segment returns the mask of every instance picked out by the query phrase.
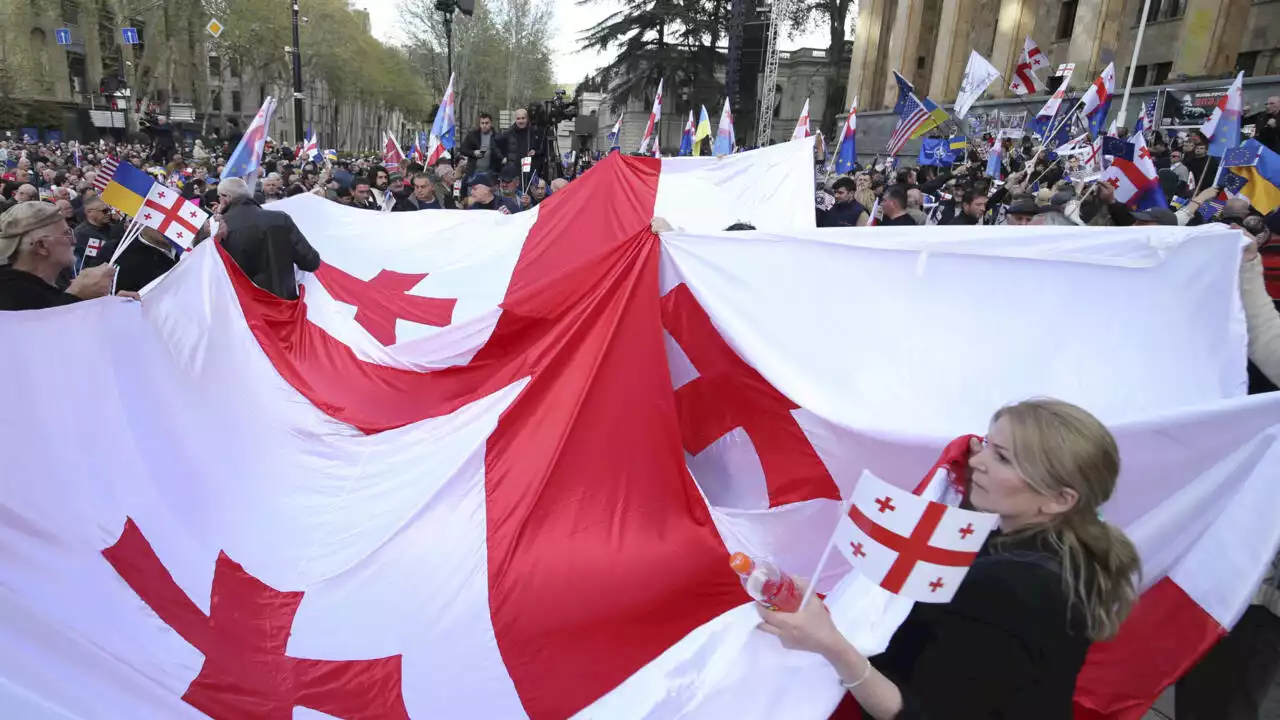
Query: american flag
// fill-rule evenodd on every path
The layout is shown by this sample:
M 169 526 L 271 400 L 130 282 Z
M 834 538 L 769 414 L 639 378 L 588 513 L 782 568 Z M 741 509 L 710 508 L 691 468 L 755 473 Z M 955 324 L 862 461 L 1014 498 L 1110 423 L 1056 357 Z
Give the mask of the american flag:
M 106 158 L 102 162 L 94 180 L 93 186 L 97 193 L 101 194 L 112 179 L 118 166 L 118 160 L 111 158 Z
M 1135 134 L 1155 129 L 1154 122 L 1156 100 L 1154 97 L 1144 106 L 1142 111 L 1139 115 L 1134 130 Z
M 899 88 L 899 98 L 894 110 L 899 120 L 886 149 L 887 154 L 891 156 L 896 155 L 919 127 L 929 119 L 930 115 L 921 102 L 915 95 L 913 86 L 895 71 L 894 76 Z

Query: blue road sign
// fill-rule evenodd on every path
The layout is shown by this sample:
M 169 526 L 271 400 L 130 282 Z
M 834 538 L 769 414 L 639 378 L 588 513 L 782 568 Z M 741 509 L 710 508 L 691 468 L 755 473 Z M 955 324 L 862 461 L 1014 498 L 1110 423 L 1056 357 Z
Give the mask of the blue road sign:
M 136 28 L 128 27 L 121 29 L 123 43 L 132 45 L 139 44 L 139 38 Z
M 71 44 L 71 33 L 69 28 L 57 28 L 55 31 L 56 43 L 61 46 L 67 46 Z

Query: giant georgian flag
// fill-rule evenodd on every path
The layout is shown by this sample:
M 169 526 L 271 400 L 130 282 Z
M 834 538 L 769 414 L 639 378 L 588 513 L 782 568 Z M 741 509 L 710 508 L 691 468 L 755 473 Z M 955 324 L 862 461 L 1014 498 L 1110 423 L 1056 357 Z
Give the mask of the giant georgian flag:
M 812 573 L 851 486 L 863 470 L 910 489 L 952 436 L 982 431 L 992 411 L 1007 401 L 1046 393 L 1082 404 L 1113 425 L 1124 454 L 1124 476 L 1105 516 L 1131 534 L 1143 554 L 1147 594 L 1131 626 L 1141 642 L 1162 641 L 1157 660 L 1126 664 L 1131 638 L 1097 651 L 1080 682 L 1079 705 L 1119 718 L 1177 675 L 1238 617 L 1277 543 L 1280 398 L 1243 397 L 1245 340 L 1237 293 L 1238 237 L 1217 228 L 1121 228 L 1101 237 L 1068 227 L 1013 234 L 979 227 L 939 241 L 896 229 L 824 231 L 812 227 L 812 140 L 717 159 L 612 157 L 529 213 L 368 214 L 306 195 L 281 202 L 325 259 L 292 303 L 257 290 L 215 245 L 200 245 L 137 303 L 109 298 L 46 311 L 0 314 L 1 369 L 10 379 L 0 432 L 0 708 L 20 718 L 531 717 L 535 718 L 826 717 L 843 696 L 833 671 L 817 656 L 789 651 L 753 628 L 758 620 L 726 562 L 732 550 L 770 556 L 796 575 Z M 833 559 L 819 580 L 839 627 L 867 654 L 879 653 L 911 607 Z M 718 233 L 736 219 L 757 224 L 759 233 Z M 687 232 L 652 235 L 655 214 Z

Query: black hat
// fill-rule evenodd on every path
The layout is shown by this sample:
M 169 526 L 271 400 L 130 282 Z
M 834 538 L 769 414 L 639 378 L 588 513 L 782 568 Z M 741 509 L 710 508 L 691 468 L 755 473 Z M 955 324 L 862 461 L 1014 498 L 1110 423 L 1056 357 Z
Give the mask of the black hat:
M 500 175 L 500 179 L 504 182 L 510 182 L 516 180 L 520 173 L 513 164 L 509 164 L 502 168 Z
M 1149 210 L 1133 213 L 1134 220 L 1138 222 L 1153 222 L 1165 226 L 1178 226 L 1178 222 L 1176 214 L 1172 211 L 1166 208 L 1153 208 Z
M 492 188 L 494 183 L 490 174 L 481 172 L 482 173 L 477 173 L 470 178 L 469 185 L 472 186 L 481 185 Z
M 1033 200 L 1026 199 L 1011 203 L 1005 214 L 1028 215 L 1037 215 L 1045 210 Z

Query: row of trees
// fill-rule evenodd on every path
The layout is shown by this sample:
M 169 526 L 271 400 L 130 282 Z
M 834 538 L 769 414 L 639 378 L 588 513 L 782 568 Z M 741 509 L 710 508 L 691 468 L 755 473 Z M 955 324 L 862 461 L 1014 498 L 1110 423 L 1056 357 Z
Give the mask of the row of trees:
M 614 59 L 598 72 L 585 79 L 580 87 L 607 93 L 615 109 L 634 99 L 652 99 L 660 77 L 666 80 L 664 88 L 667 98 L 709 98 L 725 95 L 723 78 L 727 59 L 723 47 L 730 42 L 732 2 L 742 2 L 744 13 L 754 13 L 757 3 L 752 0 L 625 0 L 621 7 L 583 34 L 584 48 L 610 53 Z M 829 31 L 828 76 L 829 87 L 842 87 L 848 70 L 843 59 L 852 0 L 791 0 L 781 21 L 792 38 L 824 24 Z M 829 137 L 834 131 L 839 102 L 827 102 L 820 125 Z M 616 0 L 577 0 L 581 6 L 602 3 L 616 4 Z M 750 109 L 743 107 L 739 117 L 754 117 Z M 689 109 L 671 105 L 681 113 Z M 744 74 L 755 68 L 742 68 Z
M 455 15 L 453 31 L 453 65 L 458 122 L 468 126 L 479 112 L 490 112 L 496 119 L 498 111 L 520 107 L 551 96 L 554 90 L 551 51 L 553 14 L 551 0 L 476 0 L 473 16 Z M 439 98 L 448 82 L 448 52 L 445 26 L 434 0 L 403 0 L 401 7 L 401 20 L 409 39 L 408 52 L 413 65 L 423 72 L 434 92 L 432 97 Z

